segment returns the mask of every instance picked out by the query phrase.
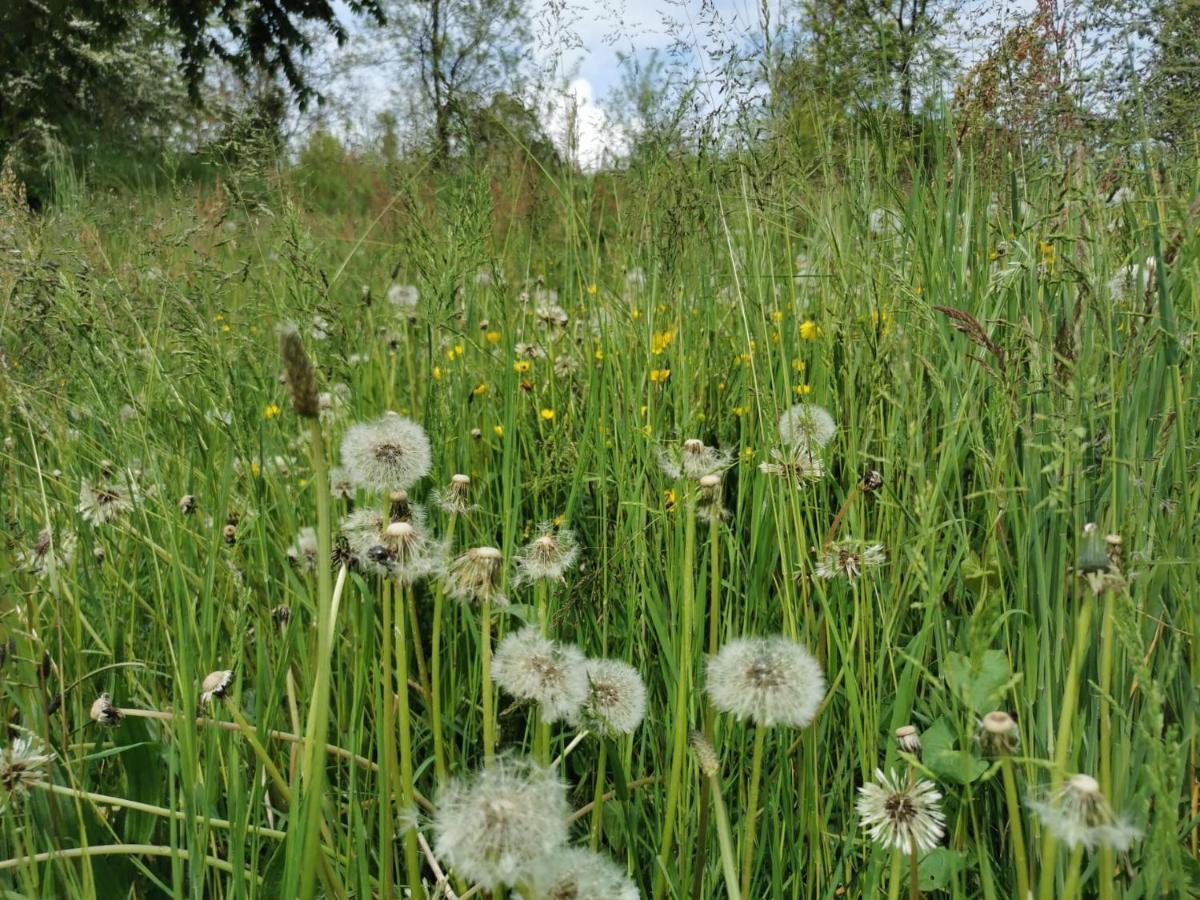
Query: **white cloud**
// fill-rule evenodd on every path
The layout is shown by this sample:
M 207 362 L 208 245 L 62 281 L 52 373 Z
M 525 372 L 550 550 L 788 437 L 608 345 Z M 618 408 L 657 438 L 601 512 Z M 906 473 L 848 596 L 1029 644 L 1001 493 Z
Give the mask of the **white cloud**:
M 591 82 L 585 78 L 575 78 L 568 85 L 565 91 L 550 98 L 544 106 L 544 125 L 561 153 L 581 168 L 587 170 L 594 170 L 628 150 L 627 138 L 596 102 Z

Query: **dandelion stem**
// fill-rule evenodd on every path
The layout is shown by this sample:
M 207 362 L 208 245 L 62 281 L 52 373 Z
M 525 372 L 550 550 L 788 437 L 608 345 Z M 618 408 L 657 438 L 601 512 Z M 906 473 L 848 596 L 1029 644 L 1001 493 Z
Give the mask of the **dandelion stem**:
M 394 582 L 385 576 L 382 583 L 381 681 L 380 692 L 382 707 L 380 737 L 380 812 L 379 847 L 382 897 L 387 900 L 393 896 L 393 849 L 394 843 L 393 826 L 394 822 L 393 805 L 394 765 L 396 760 L 392 667 L 392 618 Z
M 1064 890 L 1061 896 L 1065 898 L 1074 898 L 1080 896 L 1080 882 L 1082 863 L 1083 845 L 1078 845 L 1072 851 L 1069 858 L 1067 876 L 1064 886 Z
M 1017 791 L 1011 758 L 1006 754 L 1001 760 L 1001 770 L 1008 813 L 1019 897 L 1023 900 L 1030 900 L 1030 879 L 1021 809 Z
M 590 842 L 590 846 L 593 851 L 598 851 L 603 827 L 603 814 L 604 788 L 606 781 L 607 749 L 608 741 L 601 741 L 600 744 L 596 769 L 594 795 L 592 803 L 592 818 Z
M 1100 705 L 1099 750 L 1100 785 L 1102 793 L 1110 799 L 1113 795 L 1111 728 L 1111 711 L 1109 700 L 1111 694 L 1114 652 L 1114 628 L 1116 595 L 1114 591 L 1108 591 L 1105 596 L 1102 616 L 1099 684 Z M 1112 900 L 1114 893 L 1114 862 L 1112 848 L 1103 844 L 1100 849 L 1099 874 L 1099 900 Z
M 1071 733 L 1078 698 L 1078 687 L 1083 661 L 1088 648 L 1090 635 L 1090 624 L 1095 604 L 1095 594 L 1091 591 L 1086 591 L 1077 619 L 1075 639 L 1066 679 L 1061 713 L 1056 738 L 1052 784 L 1055 788 L 1063 781 L 1070 755 Z M 1054 897 L 1055 865 L 1057 850 L 1057 839 L 1047 828 L 1044 836 L 1039 891 L 1040 900 L 1050 900 Z
M 550 732 L 549 725 L 544 719 L 541 713 L 540 707 L 536 707 L 534 712 L 535 720 L 535 732 L 534 736 L 535 756 L 538 762 L 544 765 L 548 764 L 550 756 Z M 535 585 L 536 605 L 540 630 L 543 635 L 548 635 L 548 587 L 545 579 L 538 579 Z
M 720 599 L 720 517 L 714 514 L 709 520 L 710 579 L 707 652 L 711 657 L 718 652 L 721 626 Z M 703 887 L 703 858 L 707 850 L 708 838 L 709 794 L 716 784 L 705 778 L 701 783 L 697 825 L 696 856 L 693 867 L 693 881 L 692 894 L 693 900 L 700 900 Z M 712 743 L 715 713 L 711 705 L 705 707 L 704 728 L 703 732 L 705 739 Z
M 679 811 L 683 764 L 686 753 L 689 716 L 693 622 L 695 594 L 693 578 L 695 547 L 695 496 L 689 496 L 685 517 L 685 540 L 682 573 L 682 600 L 680 604 L 680 619 L 678 649 L 676 662 L 677 676 L 673 715 L 674 719 L 674 734 L 660 845 L 659 863 L 654 882 L 654 900 L 661 900 L 666 891 L 666 877 L 674 843 L 674 830 Z
M 432 708 L 431 706 L 431 727 L 433 738 L 435 765 L 435 775 L 438 785 L 444 784 L 448 777 L 446 750 L 444 745 L 442 715 L 441 652 L 445 594 L 445 589 L 440 579 L 435 583 L 430 662 Z M 451 514 L 447 523 L 446 546 L 452 548 L 457 520 L 457 514 Z
M 888 900 L 900 900 L 903 881 L 903 855 L 900 850 L 894 849 L 892 855 L 892 860 L 888 896 Z
M 405 599 L 411 601 L 412 587 L 407 587 L 403 593 L 395 591 L 395 656 L 397 667 L 397 690 L 399 719 L 400 763 L 398 802 L 400 810 L 407 812 L 413 806 L 413 766 L 408 674 L 408 658 L 404 611 Z M 410 896 L 416 900 L 422 900 L 424 893 L 421 877 L 420 855 L 415 828 L 406 828 L 403 836 L 406 871 Z
M 736 857 L 728 815 L 721 792 L 719 776 L 715 773 L 704 780 L 709 787 L 722 863 L 722 868 L 729 900 L 740 900 L 741 894 L 738 882 Z
M 920 900 L 921 894 L 919 876 L 919 859 L 917 843 L 915 837 L 910 839 L 909 860 L 909 900 Z
M 485 764 L 490 765 L 494 756 L 495 741 L 491 676 L 491 599 L 484 599 L 481 604 L 480 614 L 481 670 L 481 700 L 483 720 L 483 747 Z
M 746 819 L 741 876 L 741 893 L 749 898 L 753 867 L 753 847 L 756 833 L 757 815 L 765 740 L 767 730 L 766 726 L 760 724 L 755 727 L 754 743 Z
M 565 759 L 568 754 L 573 750 L 588 736 L 589 732 L 585 729 L 580 731 L 568 744 L 558 756 L 553 761 L 551 765 L 555 767 L 559 766 Z

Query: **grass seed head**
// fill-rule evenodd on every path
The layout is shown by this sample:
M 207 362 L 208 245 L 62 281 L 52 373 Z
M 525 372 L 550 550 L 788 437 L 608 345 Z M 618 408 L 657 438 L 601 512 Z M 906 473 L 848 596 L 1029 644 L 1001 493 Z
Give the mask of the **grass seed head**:
M 720 760 L 712 744 L 700 731 L 692 730 L 689 734 L 689 743 L 695 755 L 701 772 L 707 779 L 718 775 L 720 771 Z
M 280 349 L 283 362 L 286 381 L 289 387 L 295 412 L 303 418 L 317 418 L 321 412 L 320 396 L 317 386 L 314 367 L 305 349 L 297 326 L 293 323 L 286 323 L 279 328 Z
M 764 638 L 744 638 L 731 641 L 707 661 L 706 688 L 713 706 L 719 711 L 733 715 L 739 720 L 749 719 L 757 725 L 803 727 L 812 721 L 825 695 L 825 679 L 818 663 L 803 646 L 783 636 Z

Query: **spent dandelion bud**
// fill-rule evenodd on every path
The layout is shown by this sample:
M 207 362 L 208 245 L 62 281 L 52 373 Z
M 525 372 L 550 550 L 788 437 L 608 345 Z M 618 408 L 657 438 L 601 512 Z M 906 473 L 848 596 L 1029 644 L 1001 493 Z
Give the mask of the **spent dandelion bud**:
M 277 628 L 281 631 L 285 630 L 291 621 L 292 613 L 291 609 L 287 604 L 282 604 L 277 606 L 273 609 L 271 614 Z
M 182 497 L 179 501 L 178 506 L 181 514 L 186 515 L 191 515 L 195 513 L 197 509 L 197 501 L 195 495 L 187 494 Z
M 824 464 L 808 446 L 796 446 L 783 449 L 771 448 L 769 452 L 769 459 L 759 465 L 760 472 L 788 481 L 797 486 L 818 481 L 824 476 Z
M 525 878 L 536 861 L 565 847 L 568 836 L 567 818 L 569 811 L 565 785 L 552 770 L 521 759 L 502 757 L 467 780 L 455 780 L 438 796 L 433 822 L 436 854 L 466 880 L 479 883 L 486 891 L 515 884 Z
M 572 529 L 556 527 L 552 522 L 542 522 L 537 527 L 536 536 L 518 552 L 514 558 L 516 583 L 528 584 L 540 581 L 565 581 L 565 572 L 577 563 L 579 555 L 578 544 Z
M 585 848 L 565 847 L 543 856 L 531 865 L 520 893 L 524 900 L 639 900 L 639 892 L 622 868 L 609 858 Z
M 421 579 L 438 574 L 444 566 L 446 551 L 444 544 L 430 536 L 425 527 L 425 514 L 423 508 L 415 504 L 409 505 L 405 499 L 405 519 L 391 520 L 375 509 L 358 509 L 344 517 L 341 528 L 349 549 L 359 569 L 367 573 L 397 578 L 402 584 L 410 585 Z
M 27 793 L 29 788 L 46 780 L 48 776 L 48 769 L 55 756 L 33 735 L 20 735 L 0 752 L 0 790 L 3 794 L 0 798 L 0 811 L 2 811 L 10 798 L 19 798 Z
M 699 496 L 697 508 L 697 518 L 705 522 L 721 521 L 729 516 L 729 511 L 724 507 L 722 493 L 722 483 L 720 475 L 713 474 L 702 477 L 698 482 L 699 490 Z
M 297 415 L 306 418 L 318 418 L 320 411 L 320 397 L 316 381 L 315 369 L 305 349 L 297 326 L 293 323 L 286 323 L 279 328 L 280 349 L 287 383 L 291 392 L 293 407 Z
M 885 848 L 898 850 L 903 853 L 927 852 L 938 846 L 944 833 L 944 815 L 940 807 L 941 794 L 931 782 L 922 779 L 906 780 L 893 773 L 886 775 L 877 768 L 874 782 L 865 784 L 859 788 L 859 797 L 856 806 L 861 825 L 875 843 Z
M 537 627 L 532 625 L 505 636 L 498 645 L 492 663 L 491 675 L 494 682 L 512 696 L 538 704 L 542 720 L 549 723 L 575 717 L 589 694 L 584 654 L 574 645 L 558 643 L 542 635 Z
M 408 418 L 390 412 L 376 420 L 351 426 L 344 437 L 341 447 L 342 463 L 357 486 L 367 490 L 382 493 L 408 489 L 427 474 L 431 466 L 431 448 L 427 434 L 422 427 Z
M 757 725 L 767 726 L 782 725 L 802 727 L 810 723 L 815 716 L 825 695 L 825 679 L 818 663 L 803 646 L 783 636 L 764 638 L 744 638 L 731 641 L 707 661 L 706 688 L 714 708 L 742 720 L 750 719 Z
M 319 554 L 317 534 L 313 527 L 304 527 L 299 531 L 295 540 L 287 550 L 287 555 L 289 562 L 292 566 L 308 572 L 314 571 L 317 565 Z
M 1046 800 L 1029 800 L 1028 804 L 1038 816 L 1043 826 L 1070 848 L 1081 846 L 1089 850 L 1104 846 L 1123 853 L 1140 837 L 1141 832 L 1124 819 L 1117 816 L 1101 791 L 1099 783 L 1088 774 L 1074 774 Z
M 134 493 L 130 487 L 115 481 L 104 485 L 94 484 L 85 480 L 81 485 L 77 510 L 85 520 L 94 526 L 102 525 L 122 516 L 132 510 Z
M 1002 711 L 993 711 L 984 715 L 980 721 L 977 738 L 984 752 L 992 756 L 1005 756 L 1013 754 L 1018 749 L 1020 741 L 1018 723 L 1009 713 Z
M 120 723 L 123 714 L 114 705 L 109 694 L 105 692 L 99 695 L 90 707 L 89 715 L 92 721 L 102 726 L 113 727 Z
M 208 705 L 214 699 L 224 699 L 233 680 L 233 672 L 229 670 L 219 670 L 210 673 L 205 677 L 201 685 L 201 691 L 200 700 L 202 705 Z
M 699 768 L 704 777 L 709 778 L 717 776 L 720 771 L 720 760 L 711 742 L 699 731 L 694 730 L 689 733 L 689 742 L 696 757 Z
M 860 490 L 864 493 L 873 493 L 882 488 L 884 481 L 882 474 L 877 469 L 871 469 L 866 471 L 860 480 L 859 484 Z
M 914 725 L 904 725 L 896 729 L 895 735 L 898 747 L 901 751 L 912 755 L 919 756 L 922 750 L 922 746 L 919 734 Z
M 445 572 L 443 583 L 448 595 L 461 602 L 477 604 L 489 602 L 499 606 L 508 606 L 508 599 L 501 589 L 503 572 L 503 556 L 499 549 L 492 547 L 476 547 L 468 550 L 451 561 Z
M 32 546 L 19 552 L 18 561 L 21 568 L 42 577 L 47 576 L 52 569 L 60 570 L 70 565 L 74 558 L 77 540 L 74 534 L 68 533 L 57 539 L 51 530 L 43 529 Z
M 821 406 L 809 403 L 801 403 L 791 407 L 780 416 L 778 427 L 781 442 L 790 449 L 802 448 L 814 452 L 828 445 L 836 433 L 836 424 L 831 414 Z
M 222 537 L 225 543 L 230 546 L 236 545 L 237 537 L 237 527 L 235 523 L 231 522 L 226 522 L 222 529 Z
M 614 737 L 632 733 L 641 723 L 644 717 L 646 704 L 646 689 L 640 674 L 629 664 L 617 659 L 588 659 L 584 668 L 587 687 L 587 693 L 571 724 Z
M 1077 568 L 1079 572 L 1085 575 L 1110 571 L 1111 562 L 1104 539 L 1095 523 L 1089 523 L 1084 526 L 1083 537 L 1077 563 Z
M 355 493 L 355 484 L 347 469 L 341 466 L 336 466 L 331 469 L 329 474 L 330 480 L 331 495 L 335 498 L 346 500 L 353 500 Z
M 679 445 L 658 449 L 657 454 L 660 467 L 667 476 L 674 479 L 686 478 L 695 482 L 708 475 L 718 474 L 732 464 L 733 458 L 731 454 L 713 447 L 706 446 L 700 439 L 690 438 Z
M 881 566 L 887 561 L 886 553 L 882 544 L 869 544 L 864 541 L 850 539 L 832 543 L 819 555 L 814 571 L 815 577 L 823 579 L 832 579 L 842 576 L 852 580 L 862 575 L 865 570 Z
M 452 515 L 466 515 L 479 509 L 478 505 L 472 504 L 469 500 L 471 480 L 469 476 L 464 474 L 454 474 L 446 488 L 439 489 L 434 492 L 434 502 L 445 512 Z

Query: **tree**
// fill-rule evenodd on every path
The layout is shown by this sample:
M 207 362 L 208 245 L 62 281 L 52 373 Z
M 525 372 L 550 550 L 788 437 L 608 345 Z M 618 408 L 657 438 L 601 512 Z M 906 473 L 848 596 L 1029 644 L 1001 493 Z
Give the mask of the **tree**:
M 1200 0 L 1166 0 L 1156 4 L 1155 15 L 1150 19 L 1156 25 L 1150 38 L 1152 47 L 1144 81 L 1147 110 L 1155 136 L 1177 148 L 1196 144 L 1200 127 L 1200 41 L 1196 38 L 1200 31 Z
M 402 77 L 416 79 L 418 110 L 431 125 L 435 156 L 440 160 L 448 159 L 459 140 L 468 136 L 477 112 L 490 104 L 494 95 L 506 93 L 515 97 L 522 67 L 528 57 L 529 25 L 523 0 L 391 0 L 386 7 L 387 21 L 376 37 L 391 51 L 391 62 L 400 68 Z

